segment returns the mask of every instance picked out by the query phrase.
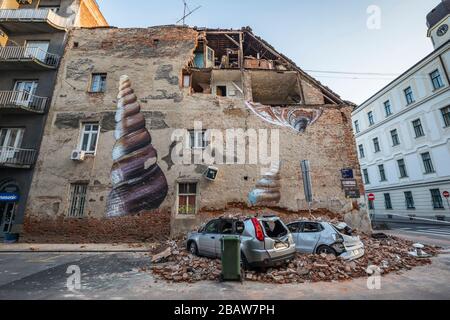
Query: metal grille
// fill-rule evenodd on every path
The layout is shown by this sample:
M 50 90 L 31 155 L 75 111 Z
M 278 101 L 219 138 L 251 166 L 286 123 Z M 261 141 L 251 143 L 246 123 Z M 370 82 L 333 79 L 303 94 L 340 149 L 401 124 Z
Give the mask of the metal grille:
M 70 203 L 68 215 L 70 217 L 83 217 L 84 215 L 85 204 L 86 198 L 87 188 L 87 184 L 72 184 L 71 186 L 70 197 Z

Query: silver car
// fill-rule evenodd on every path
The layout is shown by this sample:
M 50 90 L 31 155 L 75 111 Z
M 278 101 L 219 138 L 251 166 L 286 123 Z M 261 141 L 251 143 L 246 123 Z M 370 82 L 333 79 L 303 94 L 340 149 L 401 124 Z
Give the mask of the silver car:
M 287 227 L 278 217 L 272 216 L 267 216 L 260 218 L 249 218 L 244 220 L 224 218 L 216 219 L 209 222 L 197 232 L 189 233 L 187 241 L 187 248 L 192 254 L 197 255 L 218 258 L 221 256 L 221 241 L 224 235 L 228 235 L 232 234 L 240 236 L 241 244 L 241 260 L 245 268 L 261 267 L 263 268 L 281 265 L 289 262 L 293 260 L 296 253 L 295 243 L 293 238 Z
M 364 245 L 359 237 L 351 236 L 351 229 L 345 224 L 334 225 L 328 222 L 306 221 L 298 221 L 288 224 L 288 227 L 292 234 L 295 242 L 297 251 L 301 253 L 312 254 L 319 254 L 323 253 L 328 254 L 333 254 L 347 260 L 354 260 L 362 257 L 365 253 Z

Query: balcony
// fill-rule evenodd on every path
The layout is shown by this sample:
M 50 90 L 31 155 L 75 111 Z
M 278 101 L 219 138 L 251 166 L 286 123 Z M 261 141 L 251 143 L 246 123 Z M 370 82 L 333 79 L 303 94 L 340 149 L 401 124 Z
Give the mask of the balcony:
M 5 47 L 0 47 L 0 70 L 27 70 L 32 69 L 39 70 L 54 69 L 58 66 L 60 59 L 58 55 L 47 52 L 40 48 L 36 47 L 7 46 Z
M 50 9 L 0 9 L 0 27 L 9 33 L 48 33 L 66 30 L 70 25 L 70 19 L 62 17 Z
M 36 154 L 37 154 L 36 150 L 32 149 L 23 149 L 11 147 L 0 147 L 0 167 L 15 168 L 31 168 L 35 162 Z
M 37 113 L 41 114 L 45 113 L 47 108 L 48 98 L 39 96 L 33 95 L 25 91 L 0 91 L 0 112 L 17 113 Z

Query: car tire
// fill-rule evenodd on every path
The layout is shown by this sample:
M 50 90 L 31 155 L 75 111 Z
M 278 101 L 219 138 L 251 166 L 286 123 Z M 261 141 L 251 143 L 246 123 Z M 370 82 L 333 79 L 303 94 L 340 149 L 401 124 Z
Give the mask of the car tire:
M 190 253 L 195 256 L 198 256 L 198 248 L 197 244 L 193 241 L 191 241 L 188 246 L 188 249 L 189 253 Z
M 332 248 L 326 245 L 321 245 L 323 246 L 318 247 L 316 251 L 316 254 L 321 254 L 323 253 L 328 254 L 332 254 L 336 256 L 337 256 L 337 252 Z

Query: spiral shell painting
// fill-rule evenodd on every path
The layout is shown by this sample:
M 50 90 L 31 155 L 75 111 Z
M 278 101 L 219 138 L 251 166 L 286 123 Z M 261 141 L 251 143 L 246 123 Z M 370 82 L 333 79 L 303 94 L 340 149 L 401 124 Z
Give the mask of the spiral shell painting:
M 111 179 L 113 188 L 108 198 L 107 213 L 108 217 L 117 217 L 136 214 L 145 210 L 153 210 L 158 208 L 167 196 L 168 188 L 166 177 L 157 163 L 157 152 L 152 144 L 152 138 L 146 127 L 145 117 L 142 113 L 137 97 L 132 88 L 130 79 L 126 76 L 121 76 L 120 81 L 118 104 L 115 119 L 116 123 L 115 134 L 116 142 L 112 152 L 113 164 L 111 172 Z
M 270 171 L 263 175 L 263 177 L 256 183 L 256 187 L 249 193 L 248 198 L 251 206 L 262 205 L 276 205 L 281 200 L 280 169 L 280 164 L 278 163 L 273 165 Z
M 268 106 L 257 103 L 247 101 L 246 103 L 247 107 L 264 120 L 272 124 L 285 127 L 289 127 L 299 133 L 305 132 L 306 128 L 315 123 L 319 119 L 323 112 L 323 109 L 307 109 L 299 107 L 288 107 Z

